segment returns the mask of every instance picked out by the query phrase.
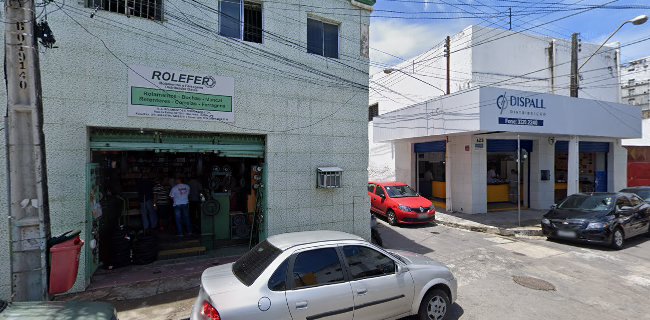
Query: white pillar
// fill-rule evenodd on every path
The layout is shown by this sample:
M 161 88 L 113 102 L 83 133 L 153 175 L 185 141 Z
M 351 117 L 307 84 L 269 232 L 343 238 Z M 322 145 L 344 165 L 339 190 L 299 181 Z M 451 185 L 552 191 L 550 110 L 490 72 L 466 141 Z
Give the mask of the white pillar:
M 579 136 L 572 136 L 569 141 L 568 156 L 567 191 L 567 196 L 574 194 L 579 192 L 579 178 L 580 174 L 579 159 Z
M 398 141 L 394 142 L 395 154 L 395 175 L 396 181 L 403 182 L 410 185 L 410 186 L 415 187 L 415 155 L 413 151 L 412 143 L 408 142 Z
M 529 155 L 531 168 L 530 183 L 530 207 L 533 209 L 547 209 L 554 203 L 555 181 L 554 171 L 555 161 L 555 146 L 549 141 L 548 137 L 543 137 L 533 141 L 533 152 Z M 541 170 L 549 170 L 549 175 L 548 180 L 541 180 Z
M 471 156 L 471 170 L 469 170 L 470 175 L 470 180 L 472 184 L 472 200 L 471 213 L 487 213 L 487 138 L 484 136 L 473 136 L 470 142 Z
M 608 192 L 615 192 L 627 187 L 627 149 L 621 145 L 621 140 L 617 140 L 610 144 L 610 149 L 607 162 L 608 168 L 607 167 L 608 183 Z

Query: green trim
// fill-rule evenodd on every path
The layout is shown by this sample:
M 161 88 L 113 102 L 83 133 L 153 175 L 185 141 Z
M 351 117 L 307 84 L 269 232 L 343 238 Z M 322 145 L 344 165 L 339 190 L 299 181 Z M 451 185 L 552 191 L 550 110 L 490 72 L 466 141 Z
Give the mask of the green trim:
M 376 4 L 376 0 L 354 0 L 357 2 L 370 6 L 374 6 Z

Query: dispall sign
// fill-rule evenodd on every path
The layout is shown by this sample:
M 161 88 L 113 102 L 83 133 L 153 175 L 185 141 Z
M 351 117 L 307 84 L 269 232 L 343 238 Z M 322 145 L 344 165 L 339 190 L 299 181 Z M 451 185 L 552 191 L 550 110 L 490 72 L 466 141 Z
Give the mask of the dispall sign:
M 234 78 L 216 76 L 192 71 L 186 72 L 139 66 L 130 66 L 128 75 L 129 87 L 129 97 L 128 116 L 165 118 L 183 120 L 195 120 L 229 122 L 234 122 L 234 108 L 233 104 L 234 90 Z

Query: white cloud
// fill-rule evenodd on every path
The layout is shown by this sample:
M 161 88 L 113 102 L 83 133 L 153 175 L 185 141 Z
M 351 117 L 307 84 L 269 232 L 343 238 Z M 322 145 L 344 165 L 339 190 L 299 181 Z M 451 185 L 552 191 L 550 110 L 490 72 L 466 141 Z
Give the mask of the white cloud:
M 428 50 L 441 41 L 447 36 L 452 36 L 462 30 L 467 25 L 459 23 L 450 22 L 431 24 L 426 24 L 394 19 L 390 20 L 372 20 L 370 27 L 370 58 L 373 63 L 379 63 L 391 65 L 401 62 L 401 60 L 378 51 L 379 50 L 404 59 L 409 59 Z M 378 67 L 372 67 L 371 74 L 380 70 Z

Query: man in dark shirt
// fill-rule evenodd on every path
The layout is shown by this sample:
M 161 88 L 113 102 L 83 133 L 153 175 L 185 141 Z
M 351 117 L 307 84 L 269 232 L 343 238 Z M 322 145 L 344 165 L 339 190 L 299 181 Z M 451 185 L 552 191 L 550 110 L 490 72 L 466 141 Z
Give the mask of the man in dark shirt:
M 155 229 L 157 227 L 158 219 L 156 211 L 153 205 L 153 188 L 154 186 L 152 181 L 148 179 L 143 179 L 138 182 L 137 188 L 140 205 L 144 231 L 147 231 L 151 229 Z

